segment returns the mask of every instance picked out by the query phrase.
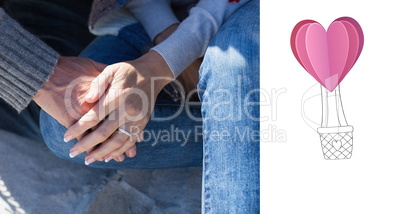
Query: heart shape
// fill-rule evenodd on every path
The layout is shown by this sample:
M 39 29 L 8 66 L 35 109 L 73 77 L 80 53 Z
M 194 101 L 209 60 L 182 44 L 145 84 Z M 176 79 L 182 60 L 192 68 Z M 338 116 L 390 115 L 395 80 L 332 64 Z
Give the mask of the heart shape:
M 304 20 L 298 23 L 294 28 L 291 35 L 291 46 L 293 54 L 306 71 L 318 81 L 322 85 L 330 91 L 334 90 L 344 78 L 351 69 L 359 57 L 363 47 L 364 41 L 363 31 L 357 21 L 349 17 L 341 17 L 332 22 L 327 31 L 317 22 L 313 20 Z
M 341 141 L 333 140 L 331 143 L 334 149 L 336 149 L 336 151 L 339 151 L 340 147 L 341 149 L 342 143 Z

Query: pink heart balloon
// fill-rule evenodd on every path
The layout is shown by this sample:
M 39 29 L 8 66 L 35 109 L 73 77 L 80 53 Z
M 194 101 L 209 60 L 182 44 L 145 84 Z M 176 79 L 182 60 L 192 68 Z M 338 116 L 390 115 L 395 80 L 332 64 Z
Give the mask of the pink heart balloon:
M 361 53 L 364 42 L 363 33 L 358 22 L 349 17 L 342 17 L 332 22 L 326 33 L 325 29 L 318 23 L 311 20 L 304 20 L 298 23 L 293 29 L 291 37 L 291 47 L 294 55 L 299 62 L 307 72 L 311 75 L 322 85 L 330 91 L 333 91 L 339 84 L 354 65 Z

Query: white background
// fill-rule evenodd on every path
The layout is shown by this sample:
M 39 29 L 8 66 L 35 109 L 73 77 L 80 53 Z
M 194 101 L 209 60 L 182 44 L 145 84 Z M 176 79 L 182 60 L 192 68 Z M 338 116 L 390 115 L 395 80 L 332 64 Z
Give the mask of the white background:
M 351 0 L 323 1 L 302 0 L 284 1 L 271 1 L 261 0 L 261 87 L 272 95 L 271 90 L 285 88 L 287 92 L 278 96 L 277 104 L 277 120 L 273 121 L 271 115 L 272 106 L 261 106 L 261 117 L 267 116 L 271 118 L 261 123 L 262 133 L 270 125 L 286 132 L 286 142 L 273 142 L 262 137 L 261 148 L 261 212 L 277 214 L 324 214 L 340 213 L 344 214 L 377 213 L 402 213 L 402 107 L 401 102 L 402 82 L 402 9 L 400 1 L 355 1 Z M 364 32 L 365 42 L 360 58 L 341 84 L 342 99 L 347 120 L 354 128 L 354 147 L 352 159 L 336 161 L 324 160 L 322 153 L 318 134 L 304 122 L 301 113 L 301 97 L 311 87 L 317 82 L 301 66 L 293 56 L 290 45 L 290 36 L 293 28 L 300 20 L 311 19 L 319 22 L 327 29 L 332 21 L 341 16 L 351 16 L 359 22 Z M 311 100 L 306 110 L 312 119 L 320 123 L 321 107 L 319 96 L 317 101 Z M 320 93 L 318 85 L 315 92 Z

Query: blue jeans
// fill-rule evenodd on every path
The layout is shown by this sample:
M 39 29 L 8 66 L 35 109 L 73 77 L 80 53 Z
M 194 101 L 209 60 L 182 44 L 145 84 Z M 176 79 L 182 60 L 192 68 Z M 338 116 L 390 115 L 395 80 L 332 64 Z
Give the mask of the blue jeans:
M 252 1 L 241 8 L 227 20 L 211 41 L 205 55 L 200 70 L 200 77 L 198 86 L 199 94 L 202 105 L 185 103 L 182 111 L 183 104 L 164 98 L 163 92 L 158 98 L 150 121 L 145 128 L 144 141 L 137 144 L 137 155 L 133 158 L 127 158 L 122 162 L 95 162 L 89 166 L 95 167 L 119 169 L 125 168 L 134 169 L 151 169 L 199 166 L 203 166 L 202 205 L 203 213 L 259 213 L 259 115 L 259 91 L 259 1 Z M 137 58 L 144 54 L 151 43 L 144 30 L 139 24 L 134 24 L 121 30 L 118 36 L 102 36 L 94 40 L 81 55 L 108 64 Z M 63 137 L 66 129 L 45 112 L 41 112 L 41 130 L 48 147 L 59 157 L 79 163 L 84 164 L 85 153 L 71 159 L 69 155 L 70 148 L 78 141 L 63 142 Z M 163 122 L 154 118 L 166 118 Z

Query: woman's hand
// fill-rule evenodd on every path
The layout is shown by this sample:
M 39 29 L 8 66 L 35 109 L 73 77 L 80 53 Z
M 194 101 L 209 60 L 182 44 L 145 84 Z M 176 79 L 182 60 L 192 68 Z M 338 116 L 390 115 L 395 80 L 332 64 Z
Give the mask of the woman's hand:
M 163 58 L 156 51 L 151 51 L 146 54 L 137 60 L 119 63 L 108 66 L 92 83 L 91 88 L 86 98 L 86 101 L 92 103 L 99 101 L 95 106 L 65 133 L 65 141 L 69 141 L 82 135 L 89 129 L 94 128 L 94 131 L 84 136 L 70 151 L 70 156 L 74 157 L 84 152 L 90 151 L 85 159 L 87 165 L 97 161 L 107 161 L 114 159 L 117 161 L 124 161 L 124 151 L 128 157 L 133 157 L 136 153 L 135 143 L 143 140 L 143 130 L 148 122 L 153 109 L 157 96 L 164 86 L 173 80 L 173 75 Z M 93 151 L 91 149 L 101 143 L 101 145 Z M 131 133 L 131 137 L 124 133 L 124 131 Z

